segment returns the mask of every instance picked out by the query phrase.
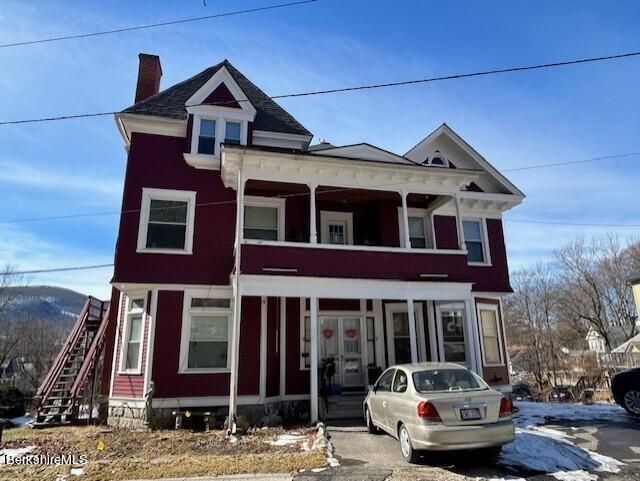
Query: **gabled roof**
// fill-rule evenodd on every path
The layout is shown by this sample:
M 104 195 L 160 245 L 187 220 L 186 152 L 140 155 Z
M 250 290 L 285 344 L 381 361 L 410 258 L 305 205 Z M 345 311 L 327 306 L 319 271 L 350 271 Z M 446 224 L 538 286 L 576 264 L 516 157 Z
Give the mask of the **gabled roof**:
M 242 90 L 257 112 L 254 120 L 253 129 L 302 135 L 312 135 L 305 127 L 235 68 L 227 59 L 195 75 L 123 110 L 124 113 L 179 119 L 187 119 L 187 112 L 185 106 L 186 101 L 208 81 L 220 68 L 225 67 Z
M 486 172 L 485 179 L 498 187 L 500 191 L 523 198 L 525 197 L 524 193 L 521 191 L 488 161 L 449 126 L 445 122 L 408 151 L 404 156 L 416 162 L 423 160 L 419 156 L 429 152 L 430 147 L 436 143 L 440 138 L 444 137 L 452 142 L 460 152 L 464 152 L 466 158 L 471 159 L 474 166 L 465 168 L 480 168 Z M 482 178 L 475 182 L 479 184 Z
M 405 165 L 416 165 L 416 163 L 404 157 L 367 143 L 359 143 L 342 146 L 333 146 L 320 149 L 309 149 L 314 153 L 329 156 L 333 156 L 359 159 L 373 161 L 402 164 Z

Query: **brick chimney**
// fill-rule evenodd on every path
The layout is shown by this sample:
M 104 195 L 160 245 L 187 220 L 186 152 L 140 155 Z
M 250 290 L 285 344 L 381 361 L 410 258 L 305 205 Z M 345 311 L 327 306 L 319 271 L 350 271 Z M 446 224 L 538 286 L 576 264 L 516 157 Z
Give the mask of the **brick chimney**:
M 135 99 L 135 103 L 145 99 L 159 92 L 160 80 L 162 75 L 162 71 L 159 56 L 141 53 L 139 55 L 139 67 Z

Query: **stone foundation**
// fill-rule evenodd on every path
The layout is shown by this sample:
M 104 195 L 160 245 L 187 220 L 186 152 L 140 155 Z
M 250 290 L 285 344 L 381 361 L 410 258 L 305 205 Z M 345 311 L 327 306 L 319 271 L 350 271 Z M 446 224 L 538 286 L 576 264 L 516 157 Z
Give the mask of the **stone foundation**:
M 204 426 L 204 422 L 201 416 L 195 416 L 183 424 L 184 428 L 200 429 L 209 428 L 222 428 L 228 414 L 228 406 L 202 407 L 195 407 L 183 406 L 179 408 L 153 408 L 149 421 L 149 425 L 145 424 L 145 408 L 125 406 L 109 406 L 108 411 L 107 425 L 115 427 L 132 428 L 174 429 L 176 422 L 173 412 L 178 411 L 184 412 L 188 410 L 194 413 L 210 412 L 208 426 Z M 244 424 L 255 427 L 304 424 L 309 422 L 309 400 L 285 401 L 272 402 L 262 405 L 238 405 L 238 417 L 244 419 Z

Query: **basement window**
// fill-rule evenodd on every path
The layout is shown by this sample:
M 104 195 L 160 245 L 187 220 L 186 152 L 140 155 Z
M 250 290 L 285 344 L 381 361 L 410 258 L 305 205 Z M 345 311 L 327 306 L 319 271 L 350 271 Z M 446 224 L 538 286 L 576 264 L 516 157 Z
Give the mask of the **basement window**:
M 195 192 L 160 189 L 143 188 L 143 192 L 139 226 L 137 252 L 142 253 L 191 254 L 193 245 L 193 235 L 195 215 Z

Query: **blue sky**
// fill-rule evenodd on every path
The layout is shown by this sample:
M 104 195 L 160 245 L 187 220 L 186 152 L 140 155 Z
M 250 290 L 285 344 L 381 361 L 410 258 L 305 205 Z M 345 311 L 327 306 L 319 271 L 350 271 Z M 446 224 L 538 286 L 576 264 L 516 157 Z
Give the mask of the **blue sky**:
M 226 58 L 270 95 L 399 80 L 640 50 L 640 4 L 634 1 L 590 2 L 352 1 L 324 0 L 310 5 L 94 38 L 0 49 L 0 120 L 123 109 L 133 102 L 139 51 L 161 55 L 163 70 L 162 89 Z M 566 68 L 361 92 L 284 100 L 280 103 L 317 136 L 338 145 L 366 141 L 401 154 L 445 121 L 499 169 L 640 151 L 640 95 L 640 57 Z M 0 127 L 0 190 L 3 200 L 0 220 L 91 212 L 118 211 L 126 156 L 112 117 Z M 550 251 L 580 234 L 604 233 L 610 229 L 547 226 L 509 222 L 508 218 L 579 222 L 640 224 L 637 202 L 640 156 L 576 166 L 511 173 L 507 176 L 528 195 L 524 203 L 504 216 L 510 266 L 516 269 L 546 258 Z M 267 5 L 279 0 L 207 0 L 207 7 L 199 0 L 112 1 L 95 4 L 74 1 L 5 2 L 0 10 L 0 43 L 101 30 Z M 113 257 L 118 218 L 117 214 L 66 220 L 0 224 L 0 265 L 9 263 L 21 269 L 109 263 Z M 29 282 L 61 285 L 106 297 L 111 270 L 104 270 L 32 276 Z M 614 230 L 625 238 L 640 234 L 640 229 L 622 228 Z

